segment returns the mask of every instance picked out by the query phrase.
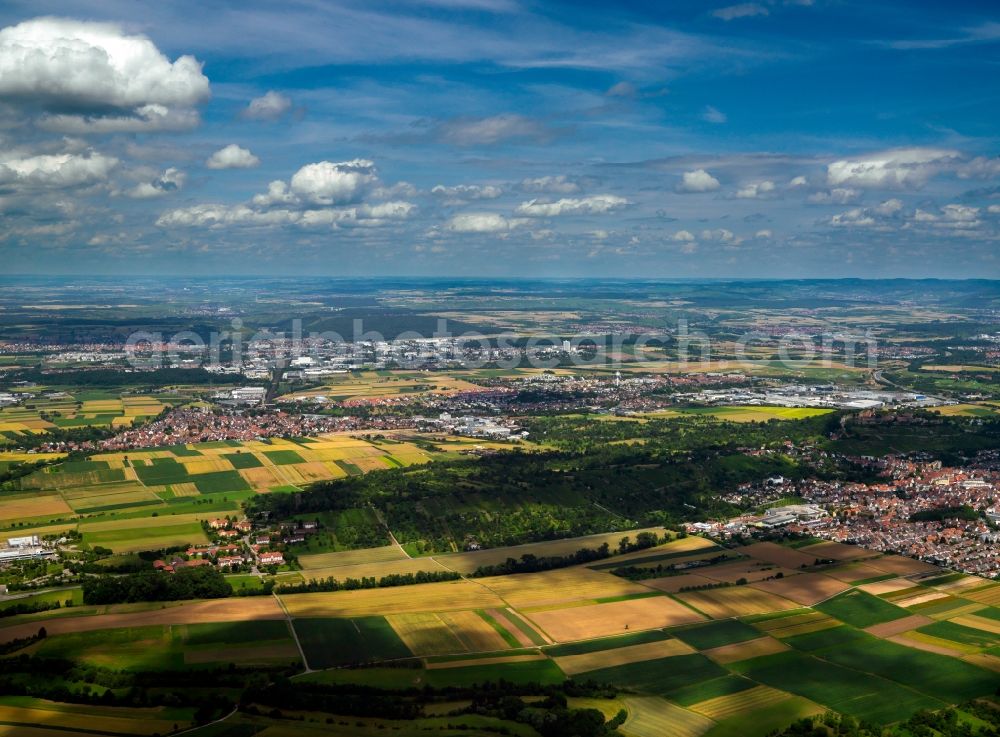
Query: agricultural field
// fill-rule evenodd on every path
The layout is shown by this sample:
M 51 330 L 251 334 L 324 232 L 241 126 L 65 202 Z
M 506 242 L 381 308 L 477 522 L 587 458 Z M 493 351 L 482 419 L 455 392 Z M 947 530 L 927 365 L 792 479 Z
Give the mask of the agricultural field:
M 241 501 L 259 493 L 283 493 L 302 488 L 314 482 L 340 478 L 350 475 L 429 462 L 433 454 L 405 440 L 366 440 L 342 433 L 294 441 L 277 438 L 267 441 L 223 441 L 94 455 L 87 460 L 55 463 L 14 481 L 20 491 L 5 494 L 0 505 L 0 530 L 6 528 L 32 535 L 78 529 L 87 544 L 104 546 L 120 553 L 206 542 L 199 522 L 227 514 L 239 514 Z M 381 525 L 369 512 L 348 510 L 325 521 L 324 535 L 314 537 L 302 551 L 305 557 L 367 545 L 373 530 L 384 536 Z M 58 460 L 57 455 L 0 453 L 0 465 L 21 461 Z M 318 558 L 314 567 L 325 567 Z M 365 552 L 359 560 L 370 561 Z M 396 547 L 399 558 L 406 555 Z
M 50 636 L 31 651 L 96 667 L 124 667 L 160 672 L 228 666 L 293 667 L 304 682 L 400 692 L 416 688 L 458 688 L 487 681 L 556 686 L 568 678 L 627 689 L 611 699 L 584 699 L 611 719 L 624 710 L 623 735 L 658 735 L 669 725 L 671 733 L 703 737 L 760 737 L 799 718 L 832 710 L 885 725 L 923 709 L 992 694 L 1000 683 L 1000 611 L 990 605 L 1000 587 L 972 577 L 927 576 L 906 560 L 880 556 L 872 561 L 894 572 L 884 572 L 897 584 L 879 595 L 826 573 L 839 567 L 813 563 L 840 555 L 850 562 L 856 550 L 806 545 L 807 551 L 766 544 L 738 548 L 745 557 L 721 564 L 780 568 L 809 559 L 807 570 L 792 566 L 782 578 L 675 593 L 658 590 L 656 579 L 632 582 L 614 575 L 605 562 L 546 571 L 387 588 L 321 593 L 299 593 L 160 605 L 84 606 L 0 619 L 0 641 L 32 634 L 43 623 Z M 395 545 L 367 550 L 314 554 L 303 574 L 356 575 L 437 564 L 460 556 L 410 559 Z M 698 537 L 625 556 L 634 563 L 650 556 L 678 560 L 710 548 Z M 924 604 L 898 605 L 932 595 L 954 598 L 961 604 L 932 617 L 924 613 Z M 92 522 L 83 535 L 123 535 L 129 520 Z M 442 705 L 407 724 L 415 728 L 448 712 Z M 567 551 L 583 547 L 578 539 L 559 542 Z M 238 714 L 225 720 L 235 726 L 250 715 Z
M 301 660 L 286 623 L 278 619 L 239 622 L 154 625 L 86 632 L 70 632 L 49 637 L 34 650 L 37 654 L 55 658 L 63 658 L 98 666 L 139 670 L 173 670 L 189 667 L 237 664 L 248 665 L 284 664 Z
M 190 397 L 178 394 L 136 395 L 127 392 L 77 391 L 47 391 L 38 396 L 27 398 L 20 404 L 0 409 L 0 445 L 16 441 L 22 436 L 28 434 L 41 434 L 57 429 L 69 429 L 90 427 L 111 428 L 122 428 L 154 418 L 167 408 L 190 401 Z
M 797 608 L 798 604 L 788 599 L 747 586 L 736 586 L 724 588 L 676 594 L 676 598 L 689 607 L 714 619 L 752 615 Z
M 766 422 L 772 420 L 796 420 L 828 414 L 834 410 L 818 408 L 805 408 L 770 406 L 717 406 L 719 407 L 687 408 L 675 410 L 678 414 L 705 415 L 729 422 Z
M 23 735 L 27 737 L 66 737 L 83 732 L 93 734 L 130 734 L 146 736 L 165 734 L 190 725 L 192 721 L 192 710 L 188 709 L 159 707 L 143 708 L 69 704 L 21 696 L 0 696 L 0 735 Z

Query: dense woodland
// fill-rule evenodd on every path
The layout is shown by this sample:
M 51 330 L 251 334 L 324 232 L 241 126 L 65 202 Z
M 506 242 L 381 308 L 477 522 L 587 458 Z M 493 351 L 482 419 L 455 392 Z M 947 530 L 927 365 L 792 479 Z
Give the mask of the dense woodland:
M 719 497 L 742 483 L 779 475 L 794 479 L 808 476 L 858 478 L 861 471 L 821 456 L 793 458 L 779 451 L 766 455 L 746 456 L 739 448 L 779 447 L 790 437 L 803 443 L 822 442 L 832 423 L 828 418 L 766 424 L 737 425 L 698 418 L 649 422 L 590 422 L 569 418 L 543 418 L 534 423 L 539 440 L 558 448 L 547 452 L 514 451 L 484 458 L 441 462 L 417 468 L 396 469 L 316 484 L 301 494 L 257 496 L 247 502 L 248 514 L 276 519 L 375 508 L 400 542 L 420 545 L 420 552 L 446 552 L 471 546 L 497 547 L 654 525 L 673 526 L 689 520 L 738 512 Z

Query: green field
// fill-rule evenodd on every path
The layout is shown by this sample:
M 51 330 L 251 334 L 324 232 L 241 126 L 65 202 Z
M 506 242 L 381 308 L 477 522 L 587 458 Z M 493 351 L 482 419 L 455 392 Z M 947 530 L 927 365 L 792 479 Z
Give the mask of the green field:
M 588 672 L 586 678 L 601 683 L 630 688 L 642 692 L 669 697 L 674 693 L 690 687 L 692 683 L 714 679 L 726 675 L 726 670 L 699 653 L 658 659 L 607 668 Z
M 742 673 L 755 681 L 799 695 L 860 719 L 883 724 L 903 719 L 922 708 L 936 709 L 943 707 L 943 702 L 927 695 L 919 693 L 891 681 L 824 661 L 796 652 L 788 652 L 759 658 L 740 664 Z
M 918 632 L 947 640 L 980 648 L 989 648 L 1000 645 L 1000 634 L 989 632 L 948 621 L 939 621 L 917 628 Z M 978 612 L 979 616 L 983 616 L 982 612 Z
M 37 649 L 38 654 L 47 657 L 68 659 L 100 667 L 144 671 L 181 670 L 185 668 L 216 667 L 230 663 L 290 663 L 299 659 L 286 624 L 280 621 L 136 627 L 49 636 Z
M 480 684 L 502 680 L 516 684 L 526 684 L 535 683 L 543 685 L 562 683 L 566 678 L 556 665 L 550 660 L 534 660 L 534 661 L 502 663 L 429 670 L 425 671 L 425 681 L 430 685 L 437 688 L 444 688 L 452 686 L 467 686 L 471 684 Z
M 267 457 L 270 461 L 276 465 L 286 465 L 303 463 L 304 459 L 299 454 L 292 450 L 276 450 L 274 451 L 263 451 L 263 455 Z
M 231 453 L 229 454 L 223 454 L 223 458 L 229 461 L 232 466 L 236 469 L 242 469 L 262 467 L 263 463 L 254 455 L 250 453 Z
M 674 632 L 677 638 L 698 649 L 707 649 L 758 638 L 762 635 L 760 631 L 738 620 L 723 620 L 693 627 L 680 629 Z
M 889 603 L 877 597 L 858 590 L 849 590 L 816 606 L 815 608 L 837 619 L 856 627 L 863 628 L 908 616 L 910 612 Z
M 359 617 L 354 619 L 340 618 L 323 618 L 295 619 L 294 626 L 310 666 L 314 668 L 323 668 L 384 660 L 392 660 L 411 657 L 411 652 L 383 617 Z
M 247 491 L 252 489 L 236 470 L 230 471 L 219 471 L 191 476 L 190 480 L 194 482 L 199 492 L 206 494 Z

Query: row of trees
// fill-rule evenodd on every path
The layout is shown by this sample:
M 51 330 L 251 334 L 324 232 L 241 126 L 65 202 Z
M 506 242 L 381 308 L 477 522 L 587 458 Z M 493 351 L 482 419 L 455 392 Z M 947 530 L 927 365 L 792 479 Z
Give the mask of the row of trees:
M 277 586 L 275 590 L 281 593 L 302 593 L 396 587 L 417 584 L 457 580 L 462 577 L 459 573 L 451 571 L 420 571 L 415 573 L 397 574 L 392 574 L 376 579 L 375 577 L 349 578 L 341 581 L 333 577 L 322 579 L 315 579 L 299 584 L 285 584 Z
M 82 584 L 84 604 L 111 604 L 120 603 L 222 598 L 233 595 L 233 589 L 220 571 L 209 565 L 193 568 L 183 568 L 172 574 L 158 571 L 151 571 L 115 576 L 86 577 Z

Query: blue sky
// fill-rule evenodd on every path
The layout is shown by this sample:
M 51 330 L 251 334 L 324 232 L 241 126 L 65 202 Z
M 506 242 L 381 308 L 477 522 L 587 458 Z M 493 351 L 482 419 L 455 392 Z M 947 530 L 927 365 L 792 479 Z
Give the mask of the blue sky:
M 98 273 L 744 277 L 883 276 L 999 277 L 1000 232 L 1000 12 L 995 4 L 781 0 L 605 4 L 467 0 L 375 2 L 106 2 L 12 1 L 0 8 L 0 258 L 7 273 Z

